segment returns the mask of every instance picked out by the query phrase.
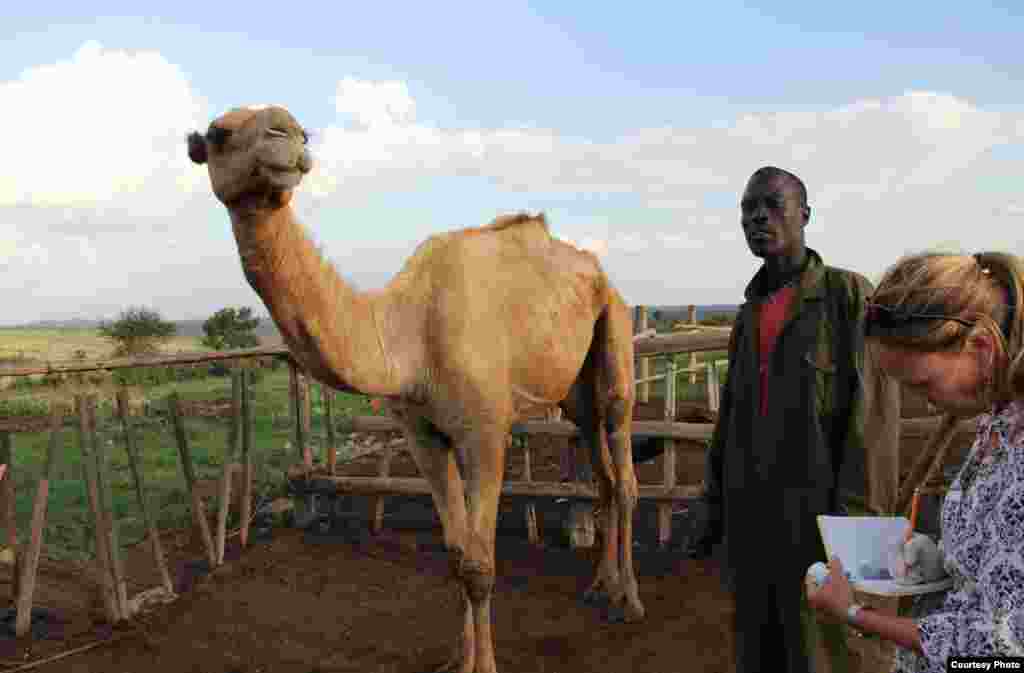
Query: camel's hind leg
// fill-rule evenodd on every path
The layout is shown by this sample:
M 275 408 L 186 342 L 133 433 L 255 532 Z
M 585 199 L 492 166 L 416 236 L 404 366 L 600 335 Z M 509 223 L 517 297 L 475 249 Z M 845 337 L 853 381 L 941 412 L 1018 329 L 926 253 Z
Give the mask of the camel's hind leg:
M 453 573 L 459 583 L 459 592 L 462 597 L 463 631 L 448 661 L 435 671 L 449 673 L 473 673 L 475 664 L 475 641 L 473 614 L 468 596 L 462 582 L 460 573 L 467 537 L 467 514 L 463 482 L 457 466 L 455 453 L 450 443 L 427 421 L 413 415 L 408 417 L 400 410 L 396 408 L 392 411 L 402 424 L 410 452 L 421 474 L 429 482 L 433 501 L 441 519 L 444 544 L 452 556 Z
M 583 601 L 589 604 L 614 607 L 620 606 L 626 596 L 620 569 L 619 538 L 620 517 L 615 499 L 614 468 L 603 432 L 603 420 L 597 407 L 597 385 L 592 357 L 588 354 L 578 379 L 573 385 L 567 398 L 562 404 L 566 414 L 580 429 L 580 444 L 590 449 L 590 464 L 593 468 L 597 484 L 601 514 L 600 536 L 601 550 L 592 582 L 583 595 Z M 573 465 L 575 475 L 580 473 L 580 464 Z
M 598 369 L 598 405 L 603 411 L 606 439 L 614 466 L 615 478 L 615 502 L 620 525 L 618 531 L 619 567 L 625 588 L 624 621 L 636 621 L 642 619 L 645 612 L 640 600 L 633 562 L 633 514 L 638 501 L 639 489 L 632 457 L 631 435 L 634 400 L 634 351 L 632 339 L 632 324 L 628 309 L 616 293 L 612 292 L 609 304 L 595 333 Z

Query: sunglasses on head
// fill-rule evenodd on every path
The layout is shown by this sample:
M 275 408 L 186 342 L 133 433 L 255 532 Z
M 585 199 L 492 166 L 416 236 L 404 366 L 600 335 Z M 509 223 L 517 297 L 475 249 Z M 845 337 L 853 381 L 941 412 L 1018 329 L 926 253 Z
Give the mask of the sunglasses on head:
M 901 327 L 917 321 L 932 321 L 937 320 L 952 321 L 969 328 L 974 326 L 977 322 L 967 320 L 959 317 L 942 314 L 914 312 L 871 302 L 867 302 L 865 322 L 869 327 L 874 326 L 884 329 L 889 329 Z

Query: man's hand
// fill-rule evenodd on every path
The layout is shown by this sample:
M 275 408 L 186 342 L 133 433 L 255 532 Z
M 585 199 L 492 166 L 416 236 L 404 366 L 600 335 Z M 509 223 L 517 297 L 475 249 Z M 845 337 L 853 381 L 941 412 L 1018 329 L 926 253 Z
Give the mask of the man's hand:
M 699 510 L 703 510 L 703 514 L 696 523 L 692 540 L 690 544 L 685 551 L 685 555 L 691 559 L 698 560 L 708 558 L 711 554 L 715 545 L 719 544 L 723 537 L 723 527 L 721 511 L 721 505 L 702 500 Z

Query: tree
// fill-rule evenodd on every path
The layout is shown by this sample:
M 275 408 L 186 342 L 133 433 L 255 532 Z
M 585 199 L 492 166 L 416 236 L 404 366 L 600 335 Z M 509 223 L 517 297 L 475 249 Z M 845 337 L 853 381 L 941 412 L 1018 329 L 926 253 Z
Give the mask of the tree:
M 160 346 L 176 334 L 177 329 L 175 323 L 164 321 L 157 310 L 144 307 L 130 307 L 120 313 L 118 319 L 112 322 L 102 321 L 98 328 L 99 334 L 114 343 L 114 357 L 122 357 L 150 354 L 157 352 Z
M 248 307 L 237 308 L 225 308 L 218 311 L 204 322 L 203 329 L 205 336 L 202 340 L 203 345 L 214 350 L 226 350 L 256 347 L 260 342 L 254 331 L 261 321 L 259 317 L 252 317 L 252 309 Z
M 721 313 L 710 313 L 706 315 L 699 321 L 701 325 L 714 326 L 730 326 L 735 322 L 736 312 L 723 312 Z

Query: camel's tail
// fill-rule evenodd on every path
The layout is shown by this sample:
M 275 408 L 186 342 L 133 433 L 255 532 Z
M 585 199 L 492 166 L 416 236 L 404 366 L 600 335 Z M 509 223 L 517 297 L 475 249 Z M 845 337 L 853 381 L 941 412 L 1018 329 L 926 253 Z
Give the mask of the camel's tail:
M 595 323 L 593 337 L 581 371 L 567 398 L 561 405 L 567 418 L 571 419 L 580 429 L 582 439 L 591 451 L 591 466 L 613 484 L 624 478 L 635 481 L 630 438 L 634 400 L 634 368 L 632 334 L 632 322 L 628 308 L 614 290 L 610 290 L 608 302 Z M 576 478 L 588 479 L 589 475 L 579 471 L 580 465 L 575 465 Z

